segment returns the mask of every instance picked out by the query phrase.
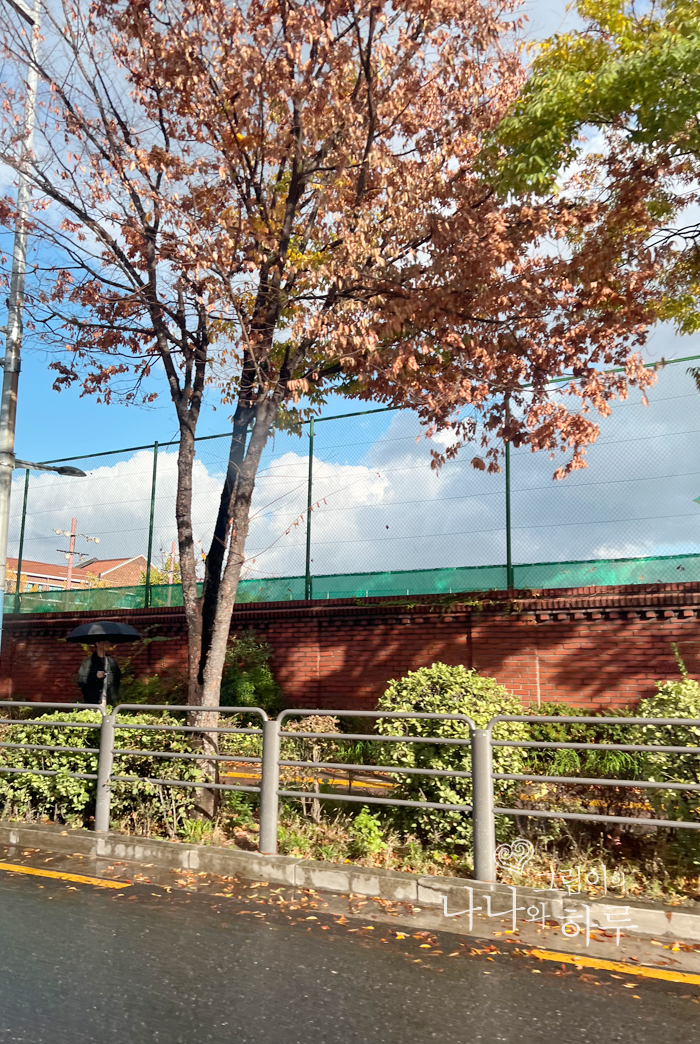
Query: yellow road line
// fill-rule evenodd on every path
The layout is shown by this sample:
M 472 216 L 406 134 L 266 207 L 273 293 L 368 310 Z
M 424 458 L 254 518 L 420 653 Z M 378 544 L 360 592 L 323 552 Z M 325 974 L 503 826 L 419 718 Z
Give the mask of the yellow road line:
M 546 960 L 603 970 L 615 971 L 642 977 L 653 978 L 682 983 L 700 985 L 700 974 L 695 974 L 635 965 L 633 964 L 590 957 L 533 949 L 530 954 L 542 960 Z
M 123 889 L 131 886 L 126 883 L 50 870 L 0 862 L 0 869 L 9 872 L 18 873 L 67 881 L 84 884 L 88 884 L 98 887 L 117 889 Z

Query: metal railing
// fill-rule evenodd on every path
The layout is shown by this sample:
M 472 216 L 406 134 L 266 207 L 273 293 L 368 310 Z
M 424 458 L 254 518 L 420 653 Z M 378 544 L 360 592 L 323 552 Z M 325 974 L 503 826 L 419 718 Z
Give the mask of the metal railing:
M 0 717 L 0 726 L 100 730 L 99 747 L 6 742 L 0 734 L 0 750 L 97 754 L 97 772 L 87 773 L 0 764 L 0 773 L 52 776 L 59 775 L 96 782 L 94 830 L 109 831 L 112 788 L 115 783 L 151 783 L 159 786 L 255 793 L 260 795 L 259 851 L 264 854 L 276 854 L 280 799 L 329 801 L 459 812 L 472 817 L 475 879 L 492 882 L 496 875 L 495 817 L 501 815 L 699 830 L 700 820 L 679 820 L 523 807 L 500 807 L 494 802 L 497 782 L 549 783 L 568 786 L 627 788 L 644 790 L 700 792 L 700 783 L 563 775 L 534 772 L 494 772 L 494 748 L 692 755 L 697 758 L 700 774 L 700 747 L 680 745 L 505 739 L 493 739 L 493 729 L 502 723 L 614 726 L 654 726 L 678 728 L 700 727 L 700 719 L 525 715 L 495 717 L 482 729 L 464 714 L 303 709 L 287 709 L 271 720 L 261 708 L 241 707 L 196 708 L 167 705 L 121 705 L 114 710 L 77 704 L 2 701 L 0 707 L 39 712 L 54 710 L 93 710 L 101 714 L 96 722 L 55 721 L 42 718 Z M 330 790 L 291 789 L 283 785 L 284 769 L 360 772 L 371 769 L 374 776 L 410 775 L 436 778 L 471 779 L 472 803 L 430 801 L 378 796 L 370 792 L 360 795 Z M 368 741 L 373 744 L 418 744 L 430 747 L 447 746 L 466 750 L 469 769 L 439 769 L 379 762 L 361 764 L 315 758 L 281 757 L 281 742 L 303 740 L 330 742 Z M 401 734 L 300 731 L 282 728 L 289 717 L 309 718 L 317 715 L 398 722 L 403 720 L 459 723 L 468 730 L 468 737 Z M 118 737 L 133 731 L 216 737 L 249 736 L 261 737 L 261 756 L 252 756 L 224 750 L 149 750 L 125 747 Z M 125 775 L 114 771 L 114 760 L 124 756 L 200 762 L 217 767 L 214 776 L 193 780 L 147 775 Z M 222 783 L 218 777 L 218 765 L 225 762 L 251 766 L 251 783 Z M 132 713 L 185 715 L 185 722 L 162 724 L 129 720 Z M 244 715 L 260 718 L 260 727 L 218 724 L 219 716 Z

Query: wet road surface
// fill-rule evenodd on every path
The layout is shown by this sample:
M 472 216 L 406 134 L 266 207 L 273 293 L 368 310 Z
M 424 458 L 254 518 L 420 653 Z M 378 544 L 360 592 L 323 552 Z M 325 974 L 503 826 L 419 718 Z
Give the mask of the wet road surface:
M 693 1044 L 700 1039 L 700 991 L 697 986 L 639 980 L 606 972 L 587 973 L 513 953 L 501 954 L 488 942 L 480 946 L 437 933 L 406 934 L 382 925 L 368 926 L 305 909 L 292 917 L 245 910 L 233 899 L 165 892 L 152 885 L 110 890 L 0 873 L 0 1044 L 145 1044 L 151 1042 L 198 1044 L 419 1044 L 438 1040 L 445 1044 L 609 1044 Z

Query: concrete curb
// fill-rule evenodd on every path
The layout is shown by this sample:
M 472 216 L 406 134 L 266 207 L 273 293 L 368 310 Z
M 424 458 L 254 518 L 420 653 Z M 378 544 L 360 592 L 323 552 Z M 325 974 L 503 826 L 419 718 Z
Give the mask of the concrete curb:
M 224 848 L 137 837 L 115 833 L 99 834 L 83 829 L 63 829 L 52 824 L 25 824 L 0 821 L 0 845 L 81 855 L 92 858 L 152 865 L 167 869 L 184 869 L 251 880 L 264 880 L 281 885 L 382 899 L 428 909 L 463 910 L 469 905 L 469 888 L 510 902 L 513 890 L 504 885 L 458 878 L 428 877 L 398 871 L 308 860 L 278 855 L 265 855 L 234 848 Z M 636 934 L 693 943 L 700 942 L 700 904 L 676 907 L 630 898 L 622 899 L 610 896 L 602 900 L 584 896 L 568 896 L 566 892 L 517 888 L 517 902 L 526 904 L 549 900 L 552 918 L 560 923 L 567 920 L 565 908 L 575 901 L 589 904 L 592 925 L 604 923 L 610 908 L 626 909 L 636 928 Z

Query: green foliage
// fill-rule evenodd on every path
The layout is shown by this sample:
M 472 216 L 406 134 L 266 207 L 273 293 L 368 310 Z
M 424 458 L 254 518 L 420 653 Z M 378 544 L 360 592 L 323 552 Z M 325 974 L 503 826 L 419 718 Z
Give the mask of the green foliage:
M 274 678 L 269 662 L 273 651 L 267 642 L 257 640 L 254 631 L 246 631 L 229 642 L 222 681 L 220 702 L 222 706 L 260 707 L 271 716 L 276 716 L 284 707 L 282 690 Z M 166 704 L 181 705 L 186 702 L 187 682 L 184 676 L 167 675 L 163 678 L 157 674 L 144 678 L 136 675 L 131 658 L 127 656 L 118 658 L 122 674 L 118 704 Z
M 351 853 L 356 856 L 363 857 L 374 855 L 386 850 L 387 846 L 383 839 L 382 827 L 378 816 L 370 813 L 368 806 L 363 806 L 350 825 L 348 831 L 351 838 Z
M 229 825 L 244 828 L 250 828 L 256 826 L 256 820 L 254 814 L 254 809 L 259 802 L 258 796 L 244 792 L 236 791 L 223 792 L 221 807 L 221 813 L 228 821 Z
M 97 775 L 97 753 L 72 748 L 99 748 L 99 728 L 69 728 L 60 723 L 71 722 L 99 725 L 100 715 L 96 710 L 47 713 L 28 720 L 22 720 L 0 727 L 0 738 L 7 743 L 69 747 L 64 751 L 38 751 L 3 748 L 4 766 L 60 771 L 55 777 L 26 773 L 0 774 L 0 806 L 3 816 L 33 816 L 88 826 L 94 812 L 96 780 L 74 779 L 66 774 Z M 131 753 L 115 755 L 113 775 L 133 778 L 113 781 L 111 810 L 112 821 L 133 832 L 176 836 L 181 823 L 190 816 L 194 806 L 194 789 L 171 787 L 156 783 L 157 779 L 196 781 L 203 778 L 196 761 L 156 757 L 157 752 L 184 753 L 193 751 L 189 737 L 176 732 L 131 729 L 117 732 L 117 747 L 130 751 L 147 751 L 146 755 Z M 131 725 L 176 724 L 176 719 L 168 715 L 137 714 L 128 718 Z
M 276 716 L 284 707 L 283 694 L 281 688 L 275 679 L 270 664 L 272 650 L 268 642 L 257 639 L 254 631 L 248 630 L 231 640 L 227 649 L 221 688 L 220 702 L 222 706 L 260 707 L 271 717 Z
M 4 766 L 10 768 L 30 767 L 45 771 L 59 771 L 57 776 L 28 775 L 23 773 L 0 774 L 0 805 L 3 819 L 10 815 L 33 815 L 66 821 L 78 820 L 85 826 L 94 811 L 95 780 L 71 778 L 67 773 L 97 775 L 97 753 L 86 753 L 76 749 L 61 751 L 38 751 L 8 748 L 3 748 L 2 761 Z M 0 741 L 15 744 L 33 744 L 51 747 L 90 748 L 96 751 L 99 747 L 99 726 L 101 715 L 98 710 L 47 713 L 33 718 L 31 724 L 27 720 L 0 727 Z M 96 729 L 82 727 L 74 728 L 60 727 L 58 723 L 66 721 L 98 725 Z
M 180 827 L 179 834 L 183 841 L 188 843 L 201 844 L 212 839 L 214 828 L 213 824 L 207 820 L 186 818 L 182 822 Z
M 180 676 L 170 676 L 162 677 L 157 674 L 144 678 L 136 676 L 130 657 L 117 657 L 122 674 L 119 693 L 116 705 L 129 704 L 161 705 L 165 704 L 180 705 L 186 701 L 187 684 L 185 678 Z
M 596 173 L 601 191 L 632 203 L 627 219 L 634 224 L 643 195 L 658 229 L 668 228 L 684 201 L 675 195 L 680 181 L 697 184 L 700 156 L 700 6 L 696 0 L 664 0 L 641 9 L 633 0 L 578 0 L 575 6 L 585 26 L 581 29 L 553 36 L 540 44 L 527 84 L 498 131 L 498 142 L 484 154 L 484 167 L 499 168 L 502 187 L 517 194 L 530 191 L 544 195 L 556 190 L 561 173 L 576 160 L 582 161 L 587 138 L 599 133 L 621 153 L 634 158 L 615 184 L 604 166 Z M 700 329 L 700 266 L 697 249 L 697 222 L 685 227 L 683 237 L 690 250 L 673 249 L 666 254 L 660 317 L 675 323 L 681 333 L 693 333 Z M 591 175 L 597 158 L 590 155 L 586 164 Z
M 148 729 L 130 729 L 116 731 L 118 749 L 147 752 L 144 754 L 128 754 L 114 755 L 114 776 L 123 776 L 132 778 L 113 782 L 111 811 L 113 820 L 120 820 L 135 832 L 152 833 L 166 833 L 171 837 L 177 836 L 181 823 L 193 814 L 196 791 L 193 787 L 175 787 L 159 784 L 157 779 L 171 779 L 190 782 L 202 781 L 204 777 L 195 759 L 164 758 L 155 756 L 159 753 L 182 754 L 196 752 L 197 748 L 189 734 L 174 731 L 164 732 Z M 129 714 L 128 721 L 129 725 L 183 725 L 182 714 Z
M 700 685 L 688 677 L 686 672 L 678 679 L 657 684 L 657 694 L 640 702 L 636 714 L 641 717 L 700 719 Z M 690 753 L 648 753 L 644 755 L 644 778 L 659 782 L 674 782 L 700 784 L 700 752 Z M 700 817 L 700 795 L 694 791 L 657 790 L 649 792 L 649 798 L 659 818 L 680 821 L 698 821 Z M 677 725 L 667 726 L 650 724 L 636 727 L 633 742 L 654 745 L 685 746 L 700 748 L 700 725 Z M 675 862 L 700 868 L 700 830 L 674 830 L 661 844 L 672 850 L 670 854 Z
M 535 741 L 589 743 L 601 745 L 601 750 L 540 749 L 532 748 L 527 751 L 527 768 L 539 774 L 607 778 L 643 778 L 639 775 L 643 770 L 643 760 L 641 756 L 631 752 L 607 751 L 603 749 L 606 744 L 631 744 L 631 727 L 623 724 L 619 726 L 593 722 L 577 724 L 561 724 L 554 722 L 533 722 L 528 727 L 528 738 Z M 551 717 L 586 716 L 589 713 L 563 703 L 543 703 L 536 713 Z M 630 716 L 629 710 L 611 708 L 605 710 L 604 716 L 623 719 Z
M 657 694 L 640 702 L 636 712 L 639 717 L 700 719 L 700 684 L 687 676 L 657 684 Z M 650 780 L 700 783 L 700 754 L 652 753 L 645 755 L 646 766 Z M 700 747 L 700 725 L 679 725 L 667 726 L 650 724 L 635 727 L 635 743 Z
M 581 0 L 575 5 L 586 27 L 554 36 L 541 43 L 527 85 L 500 130 L 500 143 L 508 151 L 502 162 L 513 187 L 551 188 L 558 172 L 582 152 L 581 131 L 586 127 L 619 129 L 633 143 L 653 150 L 660 146 L 677 153 L 700 155 L 700 133 L 695 116 L 700 108 L 700 8 L 687 0 L 667 0 L 642 17 L 631 0 Z
M 474 670 L 437 663 L 410 673 L 404 678 L 392 681 L 378 703 L 378 709 L 386 711 L 412 711 L 466 715 L 482 728 L 496 715 L 521 715 L 522 708 L 518 700 L 492 678 L 482 677 Z M 386 764 L 442 770 L 471 772 L 470 730 L 467 721 L 408 719 L 380 719 L 376 730 L 381 734 L 459 739 L 467 742 L 460 745 L 439 745 L 427 743 L 388 743 L 382 745 L 382 762 Z M 435 844 L 440 843 L 448 847 L 467 844 L 471 837 L 471 816 L 456 810 L 448 811 L 409 809 L 397 813 L 397 819 Z M 398 778 L 394 794 L 402 799 L 453 804 L 470 804 L 472 797 L 472 779 L 408 775 Z M 520 748 L 494 748 L 494 771 L 505 773 L 522 772 L 523 756 Z M 526 727 L 519 722 L 507 722 L 495 726 L 494 739 L 527 739 Z M 498 801 L 505 800 L 513 785 L 505 781 L 497 781 L 496 788 Z
M 177 585 L 182 584 L 181 569 L 179 559 L 170 555 L 165 556 L 161 555 L 161 563 L 160 567 L 151 564 L 150 569 L 149 582 L 151 586 L 172 584 Z M 139 585 L 145 586 L 146 580 L 146 569 L 140 572 Z

